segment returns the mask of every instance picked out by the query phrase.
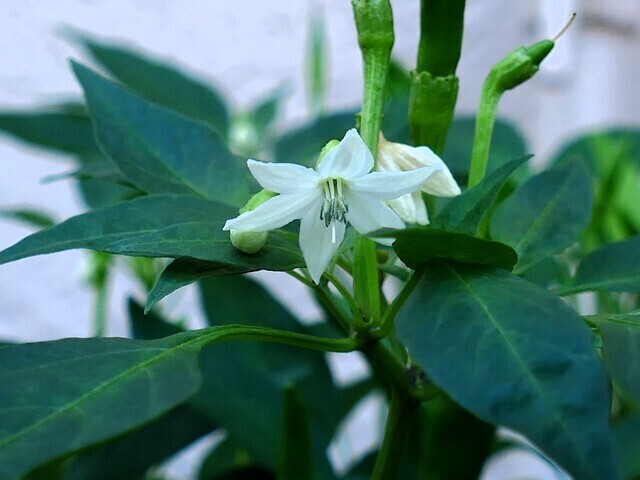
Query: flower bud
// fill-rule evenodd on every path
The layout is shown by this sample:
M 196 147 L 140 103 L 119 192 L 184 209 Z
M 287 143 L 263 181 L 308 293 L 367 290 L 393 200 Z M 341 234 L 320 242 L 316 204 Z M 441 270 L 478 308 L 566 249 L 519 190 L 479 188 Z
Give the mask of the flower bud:
M 233 246 L 244 253 L 251 254 L 259 252 L 264 246 L 268 237 L 268 231 L 252 231 L 248 230 L 230 229 L 230 239 Z M 252 196 L 242 209 L 240 209 L 240 214 L 255 210 L 259 206 L 276 195 L 275 193 L 264 189 Z

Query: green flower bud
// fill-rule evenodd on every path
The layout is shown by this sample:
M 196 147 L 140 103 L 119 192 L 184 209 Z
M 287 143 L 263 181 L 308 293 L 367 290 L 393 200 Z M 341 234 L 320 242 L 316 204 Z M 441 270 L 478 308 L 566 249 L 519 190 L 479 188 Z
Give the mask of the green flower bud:
M 260 251 L 264 246 L 268 237 L 268 231 L 258 231 L 238 230 L 232 229 L 230 232 L 230 239 L 233 246 L 244 253 L 250 254 L 254 254 Z M 277 195 L 274 192 L 264 189 L 251 197 L 247 203 L 239 210 L 240 214 L 254 210 L 260 205 Z
M 266 242 L 268 237 L 268 231 L 255 231 L 233 230 L 230 231 L 230 236 L 231 242 L 234 246 L 234 247 L 243 252 L 249 254 L 253 254 L 258 252 L 262 249 Z
M 334 140 L 329 141 L 322 149 L 316 161 L 316 166 L 315 164 L 316 169 L 320 164 L 323 159 L 329 151 L 340 143 L 339 141 L 334 139 Z

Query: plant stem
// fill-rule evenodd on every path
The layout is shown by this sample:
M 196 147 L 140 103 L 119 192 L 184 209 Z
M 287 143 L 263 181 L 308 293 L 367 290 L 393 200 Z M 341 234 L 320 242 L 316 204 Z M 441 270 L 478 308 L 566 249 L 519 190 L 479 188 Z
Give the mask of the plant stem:
M 388 416 L 386 422 L 383 442 L 377 457 L 372 476 L 372 480 L 393 480 L 404 449 L 404 444 L 410 432 L 413 422 L 413 418 L 419 406 L 419 402 L 408 397 L 399 392 L 394 390 L 392 393 Z
M 353 297 L 347 288 L 332 272 L 326 271 L 323 275 L 338 291 L 343 298 L 348 304 L 356 322 L 362 315 L 358 306 Z
M 486 80 L 482 90 L 479 108 L 476 119 L 474 140 L 468 182 L 468 189 L 479 183 L 484 177 L 486 172 L 492 135 L 496 117 L 497 109 L 501 94 L 500 90 L 493 75 L 489 75 Z
M 106 330 L 106 320 L 108 296 L 107 293 L 107 281 L 106 280 L 102 283 L 94 288 L 95 297 L 94 298 L 93 337 L 104 337 Z
M 382 319 L 380 329 L 380 335 L 385 338 L 389 333 L 393 326 L 393 323 L 397 314 L 411 294 L 421 279 L 424 271 L 421 269 L 412 272 L 407 280 L 402 287 L 400 291 L 386 311 Z
M 265 327 L 238 325 L 229 325 L 223 327 L 219 326 L 206 328 L 198 331 L 186 332 L 184 336 L 194 337 L 194 343 L 204 345 L 213 340 L 232 339 L 239 340 L 244 339 L 262 341 L 282 344 L 314 350 L 346 353 L 351 352 L 359 348 L 361 342 L 354 338 L 342 338 L 338 339 L 321 337 Z M 220 333 L 224 328 L 224 334 Z

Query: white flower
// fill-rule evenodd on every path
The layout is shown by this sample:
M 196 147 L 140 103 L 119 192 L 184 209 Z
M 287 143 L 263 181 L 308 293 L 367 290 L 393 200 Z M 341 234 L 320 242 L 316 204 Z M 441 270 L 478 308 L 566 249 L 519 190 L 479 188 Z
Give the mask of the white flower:
M 377 170 L 381 172 L 402 171 L 408 171 L 427 166 L 437 166 L 441 169 L 426 181 L 421 187 L 421 191 L 435 196 L 450 197 L 461 194 L 461 190 L 446 165 L 432 150 L 425 146 L 416 147 L 387 141 L 381 133 L 379 138 Z M 405 222 L 425 225 L 429 223 L 426 207 L 419 190 L 387 201 L 387 203 Z
M 254 209 L 226 222 L 223 230 L 264 231 L 284 226 L 294 220 L 301 218 L 299 242 L 307 267 L 314 282 L 318 283 L 343 239 L 347 223 L 363 234 L 383 228 L 403 228 L 404 224 L 397 214 L 383 202 L 417 190 L 433 175 L 443 168 L 438 164 L 405 172 L 370 172 L 374 165 L 373 157 L 356 130 L 348 130 L 342 141 L 327 153 L 315 170 L 294 164 L 266 163 L 248 159 L 247 165 L 252 174 L 263 188 L 280 194 Z

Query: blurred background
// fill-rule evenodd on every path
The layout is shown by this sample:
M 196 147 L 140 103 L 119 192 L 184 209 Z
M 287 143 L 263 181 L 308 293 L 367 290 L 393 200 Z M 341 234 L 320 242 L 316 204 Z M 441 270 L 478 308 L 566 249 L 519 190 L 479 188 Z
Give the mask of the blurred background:
M 54 0 L 46 2 L 0 0 L 3 16 L 0 32 L 0 111 L 21 110 L 80 98 L 80 90 L 69 68 L 68 58 L 91 61 L 63 32 L 72 27 L 102 40 L 123 42 L 180 65 L 184 70 L 217 86 L 232 104 L 233 111 L 241 111 L 278 88 L 288 92 L 275 128 L 284 130 L 309 118 L 305 73 L 311 16 L 323 19 L 327 44 L 327 90 L 325 110 L 330 111 L 357 107 L 362 96 L 361 63 L 349 0 L 208 1 L 128 0 Z M 538 0 L 515 2 L 508 0 L 467 0 L 464 43 L 458 73 L 460 80 L 458 112 L 470 114 L 476 110 L 482 83 L 491 66 L 516 47 L 556 35 L 573 11 L 578 13 L 577 18 L 533 79 L 503 97 L 499 114 L 519 128 L 538 169 L 569 139 L 596 128 L 640 124 L 640 3 L 636 0 Z M 74 251 L 24 260 L 0 267 L 0 338 L 28 341 L 90 335 L 92 294 L 83 279 L 88 254 Z M 8 136 L 1 136 L 0 153 L 4 173 L 0 177 L 0 207 L 40 206 L 60 220 L 76 214 L 85 209 L 72 179 L 45 182 L 41 179 L 70 171 L 65 156 L 32 148 Z M 394 58 L 408 70 L 414 66 L 419 29 L 419 2 L 415 0 L 393 0 L 396 35 Z M 125 335 L 125 293 L 141 288 L 124 275 L 117 273 L 110 285 L 112 296 L 107 315 L 108 335 Z M 262 275 L 301 316 L 311 321 L 319 314 L 300 290 L 292 290 L 287 276 Z M 193 288 L 170 297 L 169 306 L 176 315 L 189 314 L 194 325 L 198 325 Z M 6 248 L 33 231 L 31 227 L 0 219 L 0 248 Z M 513 471 L 520 459 L 507 458 L 493 478 L 517 478 L 499 474 Z M 552 478 L 534 465 L 525 478 Z

